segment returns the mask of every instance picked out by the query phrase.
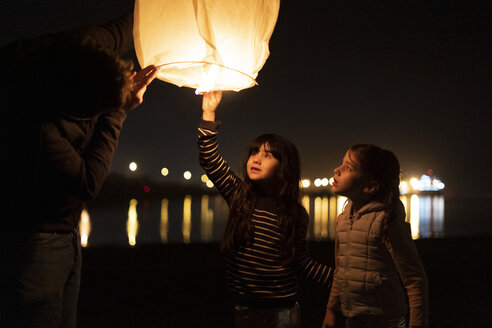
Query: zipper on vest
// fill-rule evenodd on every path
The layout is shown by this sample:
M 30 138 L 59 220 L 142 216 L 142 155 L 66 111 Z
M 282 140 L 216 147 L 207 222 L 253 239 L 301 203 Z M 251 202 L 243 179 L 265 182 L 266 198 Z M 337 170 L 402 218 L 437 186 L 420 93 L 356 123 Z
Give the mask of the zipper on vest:
M 353 217 L 351 214 L 349 217 L 349 228 L 347 232 L 347 252 L 345 258 L 345 276 L 348 271 L 348 256 L 351 252 L 350 247 L 351 249 L 351 235 L 353 224 Z M 350 297 L 346 297 L 347 303 L 347 309 L 350 314 L 351 312 L 351 302 Z M 345 294 L 350 296 L 348 286 L 348 280 L 346 276 L 345 279 Z

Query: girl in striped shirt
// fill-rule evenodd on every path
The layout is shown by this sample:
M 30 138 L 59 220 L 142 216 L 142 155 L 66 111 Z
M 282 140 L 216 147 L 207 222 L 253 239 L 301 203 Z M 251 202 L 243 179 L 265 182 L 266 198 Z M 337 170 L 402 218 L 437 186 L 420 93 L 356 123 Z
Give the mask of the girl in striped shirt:
M 203 115 L 198 131 L 198 140 L 201 165 L 229 206 L 229 218 L 221 247 L 225 256 L 227 283 L 228 290 L 235 304 L 235 327 L 300 327 L 300 317 L 298 299 L 298 277 L 310 279 L 327 287 L 331 281 L 331 268 L 313 261 L 309 257 L 306 238 L 309 216 L 299 200 L 300 162 L 298 152 L 294 145 L 283 137 L 272 134 L 264 134 L 255 139 L 249 147 L 247 160 L 243 166 L 245 173 L 242 179 L 235 174 L 221 156 L 218 150 L 217 136 L 220 123 L 215 121 L 215 112 L 223 94 L 219 91 L 204 94 L 202 103 Z

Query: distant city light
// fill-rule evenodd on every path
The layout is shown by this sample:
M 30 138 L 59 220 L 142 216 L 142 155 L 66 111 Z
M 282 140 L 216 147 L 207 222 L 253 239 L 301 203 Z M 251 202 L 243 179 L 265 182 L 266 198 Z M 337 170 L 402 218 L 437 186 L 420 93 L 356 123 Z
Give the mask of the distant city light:
M 420 182 L 420 190 L 429 190 L 432 184 L 432 180 L 431 179 L 428 175 L 422 175 L 422 176 L 419 182 Z
M 424 174 L 420 179 L 414 178 L 410 179 L 409 183 L 412 189 L 416 191 L 437 191 L 445 189 L 445 184 L 437 178 L 433 178 L 429 176 Z M 410 188 L 407 181 L 402 181 L 400 184 L 400 193 L 403 195 L 409 192 Z
M 445 185 L 445 184 L 440 181 L 441 180 L 435 179 L 432 181 L 432 185 L 436 187 L 436 188 L 440 190 L 444 189 Z
M 401 181 L 400 186 L 399 184 L 400 194 L 402 194 L 403 195 L 407 193 L 409 189 L 408 183 L 405 181 Z
M 307 188 L 311 185 L 311 181 L 308 179 L 303 179 L 302 178 L 301 183 L 302 188 Z
M 420 178 L 413 177 L 408 180 L 401 180 L 399 187 L 401 196 L 402 195 L 410 194 L 421 191 L 440 191 L 445 188 L 445 184 L 433 175 L 434 171 L 430 169 L 425 172 L 432 175 L 423 174 Z M 319 188 L 320 187 L 332 186 L 334 181 L 333 177 L 329 178 L 317 178 L 313 181 L 308 178 L 300 179 L 300 188 L 308 188 L 312 186 Z M 205 174 L 200 176 L 201 181 L 209 188 L 213 188 L 214 186 L 213 182 L 209 179 L 207 175 Z M 129 165 L 129 169 L 134 172 L 139 168 L 136 162 L 131 162 Z M 182 173 L 185 180 L 189 180 L 192 178 L 192 174 L 189 170 Z M 164 167 L 160 170 L 161 176 L 169 176 L 169 168 Z M 144 186 L 144 192 L 146 193 L 150 192 L 150 186 Z
M 432 179 L 430 176 L 426 175 L 422 175 L 420 179 L 420 190 L 429 191 L 435 191 L 444 189 L 444 183 L 443 183 L 438 179 Z
M 337 215 L 338 215 L 343 212 L 344 209 L 346 204 L 347 204 L 347 197 L 343 196 L 339 196 L 338 198 L 337 196 Z
M 418 190 L 419 190 L 420 186 L 419 180 L 416 178 L 411 178 L 410 182 L 410 186 L 411 185 L 413 189 Z

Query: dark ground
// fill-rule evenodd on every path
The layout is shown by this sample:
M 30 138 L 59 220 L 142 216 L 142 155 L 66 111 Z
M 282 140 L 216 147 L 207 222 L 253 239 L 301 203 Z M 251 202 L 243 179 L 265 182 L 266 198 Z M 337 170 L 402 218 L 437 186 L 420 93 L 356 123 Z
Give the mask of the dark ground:
M 231 327 L 231 315 L 225 290 L 222 258 L 217 244 L 203 244 L 177 245 L 145 245 L 133 247 L 90 247 L 84 250 L 84 260 L 79 305 L 79 328 L 96 327 Z M 490 291 L 492 236 L 481 237 L 417 240 L 416 243 L 428 275 L 430 287 L 430 327 L 492 327 L 492 312 Z M 302 283 L 301 302 L 304 327 L 320 327 L 324 313 L 324 307 L 329 292 L 309 283 Z M 331 242 L 310 243 L 311 257 L 325 263 L 332 263 L 333 246 Z

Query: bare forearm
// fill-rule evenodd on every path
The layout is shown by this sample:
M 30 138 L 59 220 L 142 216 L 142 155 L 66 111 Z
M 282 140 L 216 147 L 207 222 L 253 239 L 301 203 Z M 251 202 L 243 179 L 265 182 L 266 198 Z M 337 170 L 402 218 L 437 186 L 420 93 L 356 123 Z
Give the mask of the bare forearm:
M 215 121 L 215 111 L 207 111 L 203 110 L 202 119 L 206 121 Z

